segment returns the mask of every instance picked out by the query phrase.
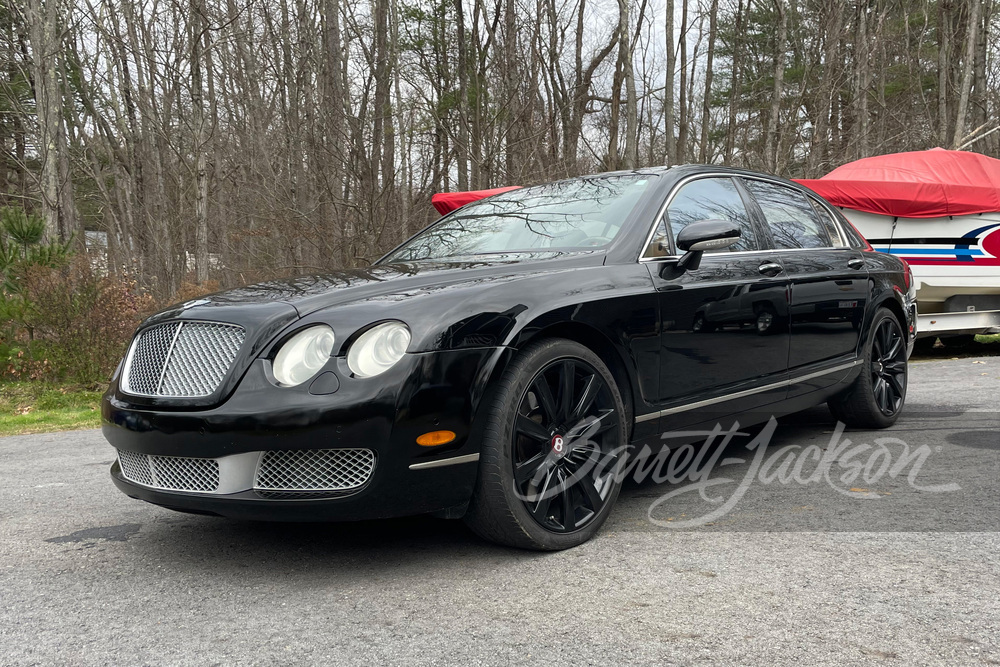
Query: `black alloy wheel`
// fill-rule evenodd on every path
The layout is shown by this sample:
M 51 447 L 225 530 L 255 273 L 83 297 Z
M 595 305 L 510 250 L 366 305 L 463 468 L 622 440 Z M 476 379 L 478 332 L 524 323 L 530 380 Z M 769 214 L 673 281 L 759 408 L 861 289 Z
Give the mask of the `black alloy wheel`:
M 834 417 L 848 426 L 858 428 L 885 428 L 892 425 L 897 420 L 905 402 L 907 379 L 908 344 L 900 321 L 893 312 L 886 308 L 880 308 L 876 313 L 871 325 L 869 338 L 860 360 L 863 365 L 862 371 L 849 387 L 829 400 L 828 404 Z
M 622 485 L 620 469 L 625 460 L 630 420 L 622 396 L 609 368 L 592 350 L 574 341 L 552 337 L 526 346 L 507 368 L 480 409 L 488 411 L 483 432 L 479 474 L 465 521 L 476 533 L 498 543 L 535 550 L 560 550 L 581 544 L 595 534 L 610 513 Z
M 874 333 L 873 346 L 870 363 L 871 378 L 875 400 L 883 415 L 890 417 L 896 414 L 902 406 L 905 396 L 907 376 L 906 344 L 898 322 L 893 318 L 883 318 Z
M 584 360 L 576 358 L 562 358 L 550 363 L 536 374 L 523 394 L 516 413 L 511 446 L 515 490 L 534 520 L 547 530 L 558 533 L 580 530 L 596 517 L 607 502 L 613 486 L 618 443 L 613 435 L 618 431 L 621 415 L 615 408 L 615 401 L 607 384 L 599 372 Z

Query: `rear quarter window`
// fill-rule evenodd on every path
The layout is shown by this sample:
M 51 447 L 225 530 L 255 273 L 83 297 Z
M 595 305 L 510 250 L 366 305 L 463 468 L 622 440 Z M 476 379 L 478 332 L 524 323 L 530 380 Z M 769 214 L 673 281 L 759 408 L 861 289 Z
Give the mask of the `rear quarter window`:
M 832 247 L 832 241 L 826 227 L 805 195 L 793 189 L 773 183 L 752 179 L 744 179 L 744 184 L 754 198 L 761 210 L 775 243 L 777 249 L 799 249 Z

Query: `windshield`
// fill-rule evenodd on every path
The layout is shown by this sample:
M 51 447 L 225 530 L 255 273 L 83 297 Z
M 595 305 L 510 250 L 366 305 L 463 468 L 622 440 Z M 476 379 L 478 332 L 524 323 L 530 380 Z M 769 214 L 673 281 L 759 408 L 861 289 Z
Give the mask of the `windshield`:
M 627 174 L 622 175 L 586 177 L 511 191 L 466 205 L 414 237 L 384 258 L 380 263 L 417 261 L 479 255 L 557 251 L 568 252 L 601 248 L 611 243 L 651 182 L 649 175 Z

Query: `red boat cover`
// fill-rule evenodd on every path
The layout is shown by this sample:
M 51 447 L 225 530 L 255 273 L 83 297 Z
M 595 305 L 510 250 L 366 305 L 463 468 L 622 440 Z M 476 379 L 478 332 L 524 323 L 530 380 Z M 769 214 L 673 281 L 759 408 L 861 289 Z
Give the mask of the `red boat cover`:
M 431 200 L 433 205 L 442 216 L 469 203 L 491 196 L 519 188 L 520 186 L 506 187 L 486 190 L 443 193 L 438 193 L 433 195 Z
M 913 218 L 926 218 L 963 215 L 1000 211 L 1000 161 L 977 153 L 936 148 L 928 151 L 900 153 L 862 159 L 839 167 L 820 179 L 795 179 L 801 184 L 813 190 L 836 206 L 883 215 Z

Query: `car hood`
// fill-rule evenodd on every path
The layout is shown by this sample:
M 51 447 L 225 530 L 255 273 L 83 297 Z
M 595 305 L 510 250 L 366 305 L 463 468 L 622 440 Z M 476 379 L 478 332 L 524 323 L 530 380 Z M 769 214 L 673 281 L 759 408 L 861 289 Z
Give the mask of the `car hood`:
M 494 255 L 444 262 L 421 262 L 379 265 L 363 269 L 340 270 L 318 275 L 303 276 L 265 282 L 225 291 L 173 306 L 150 319 L 204 319 L 241 322 L 243 311 L 254 310 L 262 314 L 267 311 L 303 317 L 318 310 L 354 302 L 395 296 L 410 297 L 439 290 L 444 287 L 467 283 L 484 283 L 505 282 L 537 274 L 603 264 L 605 254 L 598 252 L 563 254 L 551 252 L 513 255 Z

